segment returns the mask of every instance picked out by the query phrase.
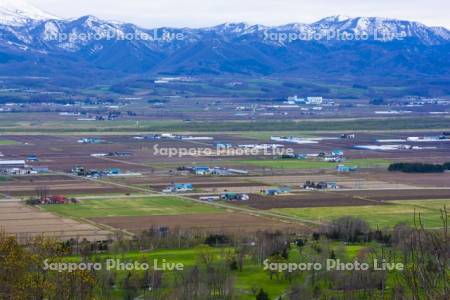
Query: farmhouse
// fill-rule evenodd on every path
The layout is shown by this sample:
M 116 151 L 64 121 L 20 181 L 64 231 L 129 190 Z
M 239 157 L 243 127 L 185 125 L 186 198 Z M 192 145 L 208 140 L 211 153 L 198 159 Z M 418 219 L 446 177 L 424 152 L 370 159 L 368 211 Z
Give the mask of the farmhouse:
M 277 195 L 289 193 L 292 190 L 289 188 L 271 188 L 273 189 L 268 189 L 263 191 L 265 195 L 270 196 L 275 196 Z
M 197 167 L 193 167 L 191 170 L 192 173 L 196 175 L 210 175 L 212 172 L 210 168 L 206 166 L 199 166 Z
M 333 156 L 337 156 L 341 157 L 344 156 L 344 151 L 342 150 L 340 150 L 336 149 L 338 150 L 333 150 L 331 154 Z
M 337 171 L 341 173 L 343 173 L 357 171 L 358 167 L 357 166 L 351 167 L 343 165 L 338 165 L 336 168 Z
M 177 170 L 180 171 L 188 171 L 192 173 L 192 174 L 204 176 L 205 175 L 227 176 L 236 175 L 247 175 L 248 171 L 247 170 L 235 169 L 231 169 L 219 167 L 215 167 L 211 168 L 207 166 L 187 167 L 182 166 L 184 167 L 178 167 Z
M 78 203 L 78 200 L 74 198 L 69 199 L 62 195 L 55 195 L 51 196 L 42 196 L 39 198 L 32 198 L 27 200 L 26 203 L 29 205 L 38 205 L 43 204 L 41 205 L 58 204 Z
M 310 104 L 315 105 L 319 105 L 323 103 L 323 98 L 321 97 L 307 97 L 307 103 Z
M 49 168 L 45 166 L 38 166 L 36 167 L 32 167 L 32 172 L 35 173 L 40 174 L 47 173 L 49 172 Z
M 78 176 L 83 176 L 87 177 L 96 178 L 106 176 L 117 176 L 128 175 L 126 176 L 134 175 L 138 175 L 138 173 L 123 173 L 121 169 L 117 168 L 113 168 L 102 170 L 92 169 L 88 169 L 83 166 L 73 166 L 71 170 L 72 174 L 74 174 Z
M 227 169 L 218 167 L 216 167 L 212 169 L 212 173 L 213 175 L 222 176 L 226 176 L 234 174 Z
M 71 172 L 74 174 L 78 176 L 85 176 L 87 173 L 87 171 L 85 167 L 83 166 L 73 166 Z
M 193 189 L 193 185 L 189 183 L 178 184 L 176 183 L 174 184 L 169 186 L 163 190 L 162 191 L 162 192 L 167 193 L 174 193 L 192 191 Z
M 349 134 L 343 133 L 345 134 L 341 134 L 340 137 L 342 139 L 355 139 L 356 137 L 356 135 L 354 134 Z
M 129 157 L 133 155 L 129 152 L 110 152 L 105 156 L 116 157 Z
M 246 201 L 250 199 L 249 194 L 239 193 L 228 192 L 228 193 L 221 194 L 220 198 L 223 200 L 228 201 Z
M 313 190 L 335 189 L 339 189 L 339 187 L 336 182 L 325 182 L 323 181 L 316 184 L 315 182 L 307 181 L 306 182 L 303 186 L 304 189 Z
M 283 103 L 290 105 L 305 104 L 306 104 L 306 100 L 304 98 L 300 98 L 296 95 L 292 96 L 290 96 L 286 99 L 288 100 Z
M 204 201 L 211 202 L 215 201 L 220 200 L 220 197 L 218 196 L 203 196 L 199 198 L 199 200 Z
M 83 138 L 79 140 L 78 139 L 78 143 L 85 144 L 99 144 L 104 143 L 104 140 L 102 140 L 98 138 Z
M 287 99 L 287 101 L 291 102 L 295 102 L 299 100 L 298 96 L 296 95 L 292 96 L 289 96 Z
M 106 173 L 107 176 L 111 176 L 118 175 L 122 174 L 122 170 L 118 168 L 112 168 L 108 170 L 105 170 L 104 173 Z
M 218 142 L 214 143 L 215 148 L 220 150 L 229 149 L 233 147 L 234 146 L 230 143 L 229 143 Z
M 305 138 L 301 138 L 292 136 L 272 136 L 271 139 L 273 141 L 281 142 L 286 143 L 305 144 L 317 144 L 320 142 L 316 139 Z
M 247 170 L 237 169 L 226 169 L 227 172 L 233 174 L 243 175 L 247 175 L 249 172 Z
M 328 162 L 342 162 L 343 160 L 343 158 L 342 157 L 332 156 L 327 156 L 323 158 L 323 161 Z
M 25 160 L 0 160 L 0 168 L 24 168 L 26 167 L 26 163 Z
M 26 161 L 33 162 L 38 162 L 39 160 L 38 158 L 35 154 L 31 154 L 27 156 Z
M 0 160 L 0 172 L 1 174 L 14 175 L 22 175 L 29 174 L 31 173 L 31 169 L 27 166 L 25 160 Z
M 45 199 L 45 204 L 65 204 L 68 199 L 61 195 L 55 195 Z

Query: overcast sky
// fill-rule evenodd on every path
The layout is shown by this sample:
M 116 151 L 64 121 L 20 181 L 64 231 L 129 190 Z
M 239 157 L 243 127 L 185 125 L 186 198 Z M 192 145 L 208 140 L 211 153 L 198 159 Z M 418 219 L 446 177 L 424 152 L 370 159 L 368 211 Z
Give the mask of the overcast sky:
M 89 14 L 103 19 L 130 22 L 149 28 L 158 26 L 189 27 L 198 27 L 215 25 L 226 22 L 239 22 L 243 21 L 253 24 L 278 25 L 296 22 L 310 23 L 327 16 L 335 15 L 362 16 L 375 16 L 388 17 L 418 21 L 428 25 L 450 27 L 450 0 L 343 0 L 339 1 L 331 0 L 195 0 L 75 0 L 27 0 L 37 7 L 60 17 L 71 18 Z

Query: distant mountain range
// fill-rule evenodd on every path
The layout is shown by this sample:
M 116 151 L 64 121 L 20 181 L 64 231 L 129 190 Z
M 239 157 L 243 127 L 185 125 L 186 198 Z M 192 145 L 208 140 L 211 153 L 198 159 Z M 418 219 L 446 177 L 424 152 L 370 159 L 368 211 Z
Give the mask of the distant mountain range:
M 428 27 L 420 23 L 393 19 L 360 17 L 354 18 L 339 16 L 328 17 L 311 24 L 297 23 L 274 27 L 241 23 L 229 23 L 207 28 L 168 28 L 146 29 L 132 24 L 104 21 L 90 15 L 72 20 L 60 19 L 19 0 L 0 0 L 0 75 L 64 75 L 77 76 L 88 74 L 107 73 L 116 75 L 145 74 L 219 75 L 226 74 L 259 75 L 287 75 L 336 76 L 367 76 L 415 78 L 428 75 L 449 77 L 450 73 L 450 31 L 442 27 Z

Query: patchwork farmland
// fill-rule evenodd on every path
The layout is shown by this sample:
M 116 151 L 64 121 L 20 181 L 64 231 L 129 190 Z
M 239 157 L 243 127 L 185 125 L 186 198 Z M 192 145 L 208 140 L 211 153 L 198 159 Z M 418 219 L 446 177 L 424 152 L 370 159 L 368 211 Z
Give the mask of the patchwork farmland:
M 20 159 L 32 154 L 37 159 L 29 165 L 49 168 L 49 173 L 23 176 L 7 176 L 0 180 L 0 193 L 5 201 L 14 201 L 24 209 L 37 210 L 19 202 L 35 196 L 43 187 L 48 194 L 77 198 L 77 203 L 40 206 L 39 212 L 52 220 L 64 220 L 87 226 L 86 237 L 95 239 L 95 230 L 99 230 L 98 240 L 106 238 L 106 232 L 93 227 L 106 228 L 109 234 L 125 231 L 135 234 L 154 226 L 213 231 L 224 230 L 229 231 L 274 229 L 301 228 L 309 230 L 347 213 L 353 216 L 369 216 L 371 211 L 378 217 L 380 226 L 393 226 L 397 221 L 411 221 L 405 216 L 414 211 L 414 201 L 432 203 L 434 208 L 448 204 L 450 197 L 450 173 L 434 174 L 406 174 L 399 176 L 386 170 L 389 164 L 396 161 L 416 161 L 443 162 L 450 154 L 449 143 L 429 143 L 433 150 L 395 151 L 387 152 L 355 150 L 351 145 L 369 143 L 382 138 L 398 138 L 413 134 L 419 135 L 436 134 L 427 132 L 358 133 L 354 139 L 342 139 L 335 133 L 321 133 L 322 140 L 314 144 L 300 145 L 287 143 L 283 146 L 305 156 L 301 159 L 286 159 L 279 155 L 205 156 L 166 157 L 154 153 L 153 146 L 174 148 L 199 147 L 213 149 L 217 143 L 246 146 L 268 144 L 271 135 L 284 133 L 221 133 L 204 140 L 173 138 L 136 138 L 132 135 L 109 134 L 83 140 L 80 135 L 6 135 L 2 139 L 9 142 L 1 145 L 1 154 L 11 159 Z M 221 175 L 208 174 L 204 175 L 195 174 L 191 169 L 199 166 L 216 167 L 218 171 L 235 170 L 241 173 Z M 305 190 L 303 186 L 306 182 L 331 183 L 338 189 L 326 190 Z M 168 195 L 161 192 L 176 183 L 190 183 L 193 189 Z M 326 161 L 322 156 L 335 150 L 340 148 L 346 154 L 343 161 Z M 436 226 L 439 220 L 437 210 L 422 210 L 431 227 Z M 224 201 L 219 198 L 226 193 L 249 196 L 249 201 Z M 341 172 L 336 169 L 339 164 L 358 167 L 356 171 Z M 72 169 L 76 166 L 85 168 L 94 175 L 74 174 Z M 282 188 L 288 192 L 275 196 L 266 195 L 265 191 Z M 4 215 L 20 206 L 0 206 L 0 212 Z M 9 218 L 4 231 L 17 233 L 12 229 L 15 221 Z M 53 228 L 44 224 L 43 231 L 55 236 Z M 299 135 L 306 138 L 315 137 L 311 132 Z M 24 234 L 28 228 L 33 235 L 32 227 L 20 227 Z M 199 199 L 220 199 L 210 202 Z M 342 212 L 331 215 L 327 211 Z M 309 153 L 320 153 L 307 158 Z M 377 220 L 367 219 L 374 224 Z

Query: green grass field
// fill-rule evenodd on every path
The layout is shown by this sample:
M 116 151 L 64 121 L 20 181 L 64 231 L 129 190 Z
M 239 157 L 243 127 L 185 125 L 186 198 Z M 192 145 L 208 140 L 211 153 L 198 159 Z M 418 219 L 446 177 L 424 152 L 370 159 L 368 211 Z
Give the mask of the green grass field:
M 207 205 L 204 205 L 177 198 L 169 197 L 148 197 L 144 198 L 103 200 L 83 200 L 77 204 L 53 205 L 41 206 L 46 210 L 62 216 L 81 218 L 121 216 L 140 216 L 163 215 L 195 214 L 200 213 L 213 213 L 220 212 L 220 210 Z
M 399 223 L 406 223 L 412 225 L 414 224 L 414 212 L 421 214 L 421 218 L 423 223 L 426 228 L 435 228 L 442 227 L 442 223 L 440 219 L 440 211 L 444 206 L 450 206 L 450 199 L 446 200 L 425 200 L 389 201 L 390 205 L 362 206 L 338 207 L 302 208 L 291 208 L 273 209 L 275 212 L 286 215 L 298 217 L 313 221 L 329 221 L 344 216 L 354 216 L 366 220 L 374 229 L 377 225 L 381 228 L 388 227 L 392 227 Z
M 244 164 L 267 168 L 280 169 L 328 169 L 326 168 L 334 169 L 340 163 L 335 163 L 319 161 L 315 160 L 292 160 L 273 159 L 269 160 L 240 160 L 239 163 Z M 357 166 L 361 168 L 378 167 L 387 167 L 390 163 L 390 161 L 382 159 L 355 159 L 353 160 L 349 160 L 342 163 L 348 166 Z
M 0 140 L 0 146 L 16 145 L 20 144 L 19 142 L 12 140 Z
M 97 261 L 103 261 L 107 259 L 112 259 L 117 258 L 123 261 L 135 261 L 146 262 L 153 266 L 154 260 L 162 261 L 164 259 L 170 263 L 182 263 L 186 269 L 193 266 L 198 263 L 198 258 L 201 253 L 209 253 L 213 258 L 214 262 L 224 261 L 223 260 L 227 253 L 233 253 L 234 249 L 229 247 L 225 248 L 212 248 L 208 246 L 201 246 L 187 249 L 177 249 L 157 250 L 146 253 L 134 252 L 130 252 L 123 255 L 103 254 L 96 256 Z M 262 266 L 246 258 L 244 265 L 244 270 L 241 272 L 235 272 L 236 282 L 236 286 L 240 293 L 239 299 L 254 299 L 250 292 L 251 288 L 263 288 L 273 297 L 281 295 L 289 285 L 288 281 L 283 279 L 279 280 L 271 280 L 267 273 L 264 271 Z M 66 261 L 75 262 L 81 261 L 79 257 L 76 256 L 66 259 Z M 297 253 L 291 253 L 291 258 L 299 257 Z M 165 275 L 171 277 L 171 271 Z
M 10 177 L 6 176 L 0 176 L 0 182 L 3 182 L 11 180 L 10 179 Z
M 46 114 L 35 113 L 19 114 L 5 113 L 1 115 L 4 119 L 0 124 L 0 133 L 55 133 L 59 134 L 89 132 L 89 134 L 102 133 L 130 133 L 163 131 L 174 132 L 249 132 L 253 131 L 264 132 L 327 131 L 338 131 L 349 130 L 353 131 L 364 130 L 388 130 L 425 129 L 430 130 L 435 129 L 444 130 L 448 129 L 449 117 L 423 117 L 401 118 L 381 118 L 314 120 L 280 121 L 271 122 L 259 121 L 246 121 L 184 122 L 177 120 L 151 121 L 142 121 L 138 124 L 133 120 L 107 121 L 100 122 L 92 121 L 81 122 L 77 121 L 46 121 Z
M 232 133 L 228 133 L 228 134 L 245 138 L 249 138 L 256 139 L 264 141 L 268 141 L 273 136 L 294 136 L 298 137 L 309 138 L 318 137 L 317 133 L 316 135 L 315 135 L 311 133 L 307 133 L 300 131 L 259 131 L 261 132 L 255 131 L 244 131 L 242 132 Z

